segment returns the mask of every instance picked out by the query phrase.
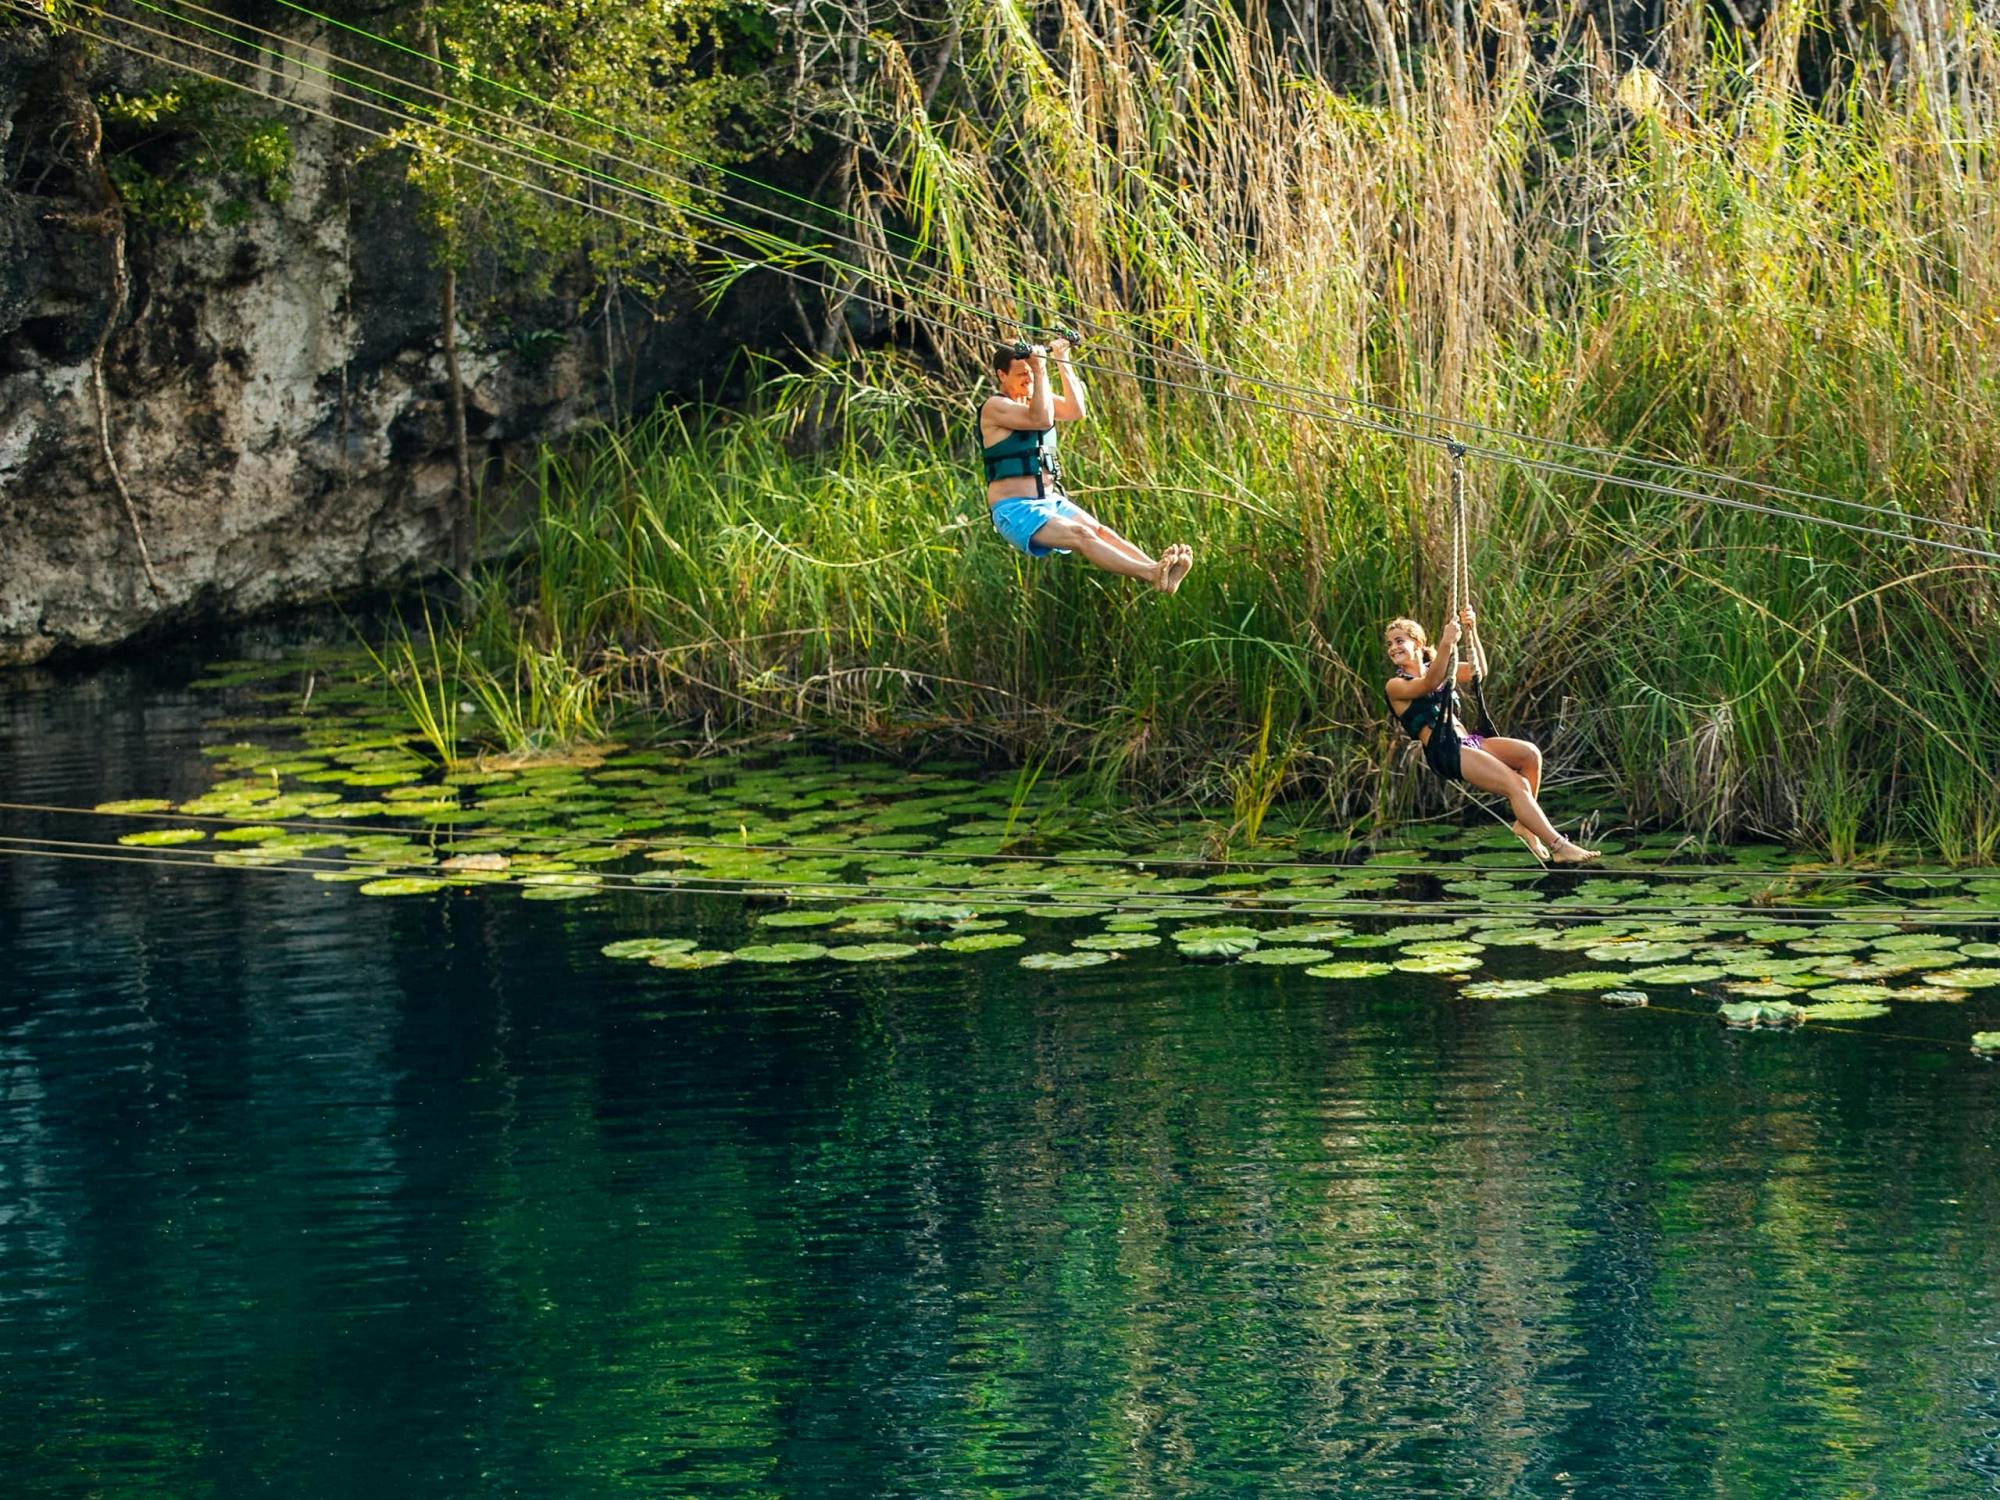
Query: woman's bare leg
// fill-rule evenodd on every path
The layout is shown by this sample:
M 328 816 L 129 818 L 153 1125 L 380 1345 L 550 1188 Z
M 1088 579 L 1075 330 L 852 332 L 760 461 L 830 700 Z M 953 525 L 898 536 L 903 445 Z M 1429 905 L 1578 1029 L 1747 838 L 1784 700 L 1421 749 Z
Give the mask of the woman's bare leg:
M 1553 847 L 1564 842 L 1530 790 L 1525 777 L 1499 758 L 1481 747 L 1461 747 L 1460 770 L 1465 781 L 1479 789 L 1506 797 L 1512 806 L 1517 822 L 1535 837 Z
M 1481 747 L 1521 778 L 1530 797 L 1538 799 L 1542 768 L 1542 758 L 1539 749 L 1532 742 L 1508 737 L 1489 736 L 1483 739 Z M 1520 837 L 1537 859 L 1547 861 L 1551 855 L 1548 846 L 1518 818 L 1513 825 L 1513 831 Z
M 1512 737 L 1488 736 L 1483 739 L 1481 747 L 1499 759 L 1527 782 L 1530 795 L 1538 798 L 1542 781 L 1543 765 L 1541 752 L 1532 742 Z

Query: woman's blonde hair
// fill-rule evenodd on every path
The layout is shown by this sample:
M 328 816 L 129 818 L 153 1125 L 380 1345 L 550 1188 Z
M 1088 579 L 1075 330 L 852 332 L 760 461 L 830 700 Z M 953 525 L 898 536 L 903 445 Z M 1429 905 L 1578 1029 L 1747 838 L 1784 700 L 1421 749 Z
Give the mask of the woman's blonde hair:
M 1390 621 L 1384 628 L 1384 636 L 1400 631 L 1413 639 L 1419 648 L 1419 653 L 1426 666 L 1434 656 L 1434 648 L 1430 645 L 1424 626 L 1416 620 L 1405 617 L 1399 617 Z

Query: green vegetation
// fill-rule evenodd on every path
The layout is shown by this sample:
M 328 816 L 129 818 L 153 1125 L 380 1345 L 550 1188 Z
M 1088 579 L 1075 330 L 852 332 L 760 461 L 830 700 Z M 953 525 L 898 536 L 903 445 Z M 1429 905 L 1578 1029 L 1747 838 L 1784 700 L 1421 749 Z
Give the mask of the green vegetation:
M 1227 12 L 1192 8 L 1171 28 L 1066 10 L 1032 33 L 1009 8 L 951 11 L 964 41 L 933 91 L 900 86 L 887 36 L 845 104 L 868 253 L 824 241 L 821 268 L 897 308 L 892 347 L 859 347 L 850 319 L 808 368 L 768 372 L 747 411 L 670 411 L 545 457 L 525 564 L 478 584 L 449 652 L 490 744 L 520 751 L 693 719 L 713 734 L 799 728 L 1074 770 L 1128 798 L 1230 802 L 1226 842 L 1255 842 L 1274 803 L 1317 799 L 1322 820 L 1388 827 L 1438 799 L 1382 716 L 1380 624 L 1410 609 L 1436 624 L 1443 602 L 1445 457 L 1432 446 L 1314 419 L 1298 385 L 1886 506 L 1886 517 L 1783 498 L 1770 502 L 1891 532 L 1875 537 L 1475 458 L 1472 567 L 1499 674 L 1489 698 L 1502 725 L 1544 742 L 1561 773 L 1620 815 L 1716 838 L 1759 832 L 1851 861 L 1901 843 L 1962 864 L 2000 856 L 2000 659 L 1988 648 L 2000 579 L 1981 559 L 1914 546 L 1925 518 L 1986 527 L 1959 540 L 1993 545 L 2000 229 L 1984 208 L 2000 103 L 1993 37 L 1968 17 L 1961 89 L 1939 92 L 1870 60 L 1836 62 L 1816 98 L 1800 88 L 1798 57 L 1825 37 L 1772 23 L 1753 58 L 1685 32 L 1665 38 L 1655 72 L 1614 73 L 1581 49 L 1536 53 L 1524 31 L 1437 39 L 1388 68 L 1378 104 L 1302 74 Z M 1066 445 L 1076 497 L 1145 546 L 1193 540 L 1198 568 L 1171 601 L 1062 562 L 1028 565 L 986 525 L 967 434 L 992 322 L 1002 324 L 1041 308 L 1107 314 L 1086 345 L 1093 417 Z M 1205 362 L 1247 374 L 1227 384 L 1199 372 Z

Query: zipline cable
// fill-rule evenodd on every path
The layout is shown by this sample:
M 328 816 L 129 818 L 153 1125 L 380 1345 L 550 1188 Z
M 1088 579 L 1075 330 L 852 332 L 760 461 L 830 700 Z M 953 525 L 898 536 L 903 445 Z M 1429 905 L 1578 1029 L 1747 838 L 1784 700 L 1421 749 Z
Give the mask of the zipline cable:
M 1608 908 L 1565 905 L 1558 914 L 1514 903 L 1418 898 L 1384 901 L 1351 898 L 1260 900 L 1256 894 L 1226 896 L 1080 888 L 1025 888 L 1010 886 L 898 885 L 892 882 L 843 881 L 667 873 L 650 878 L 613 872 L 450 869 L 433 861 L 296 852 L 274 859 L 228 858 L 229 851 L 154 848 L 134 857 L 131 846 L 0 834 L 0 852 L 69 852 L 188 866 L 278 868 L 340 876 L 408 871 L 413 877 L 466 886 L 502 885 L 531 889 L 546 886 L 592 891 L 776 897 L 804 900 L 896 901 L 906 905 L 960 904 L 994 911 L 1011 906 L 1026 915 L 1060 914 L 1066 908 L 1089 907 L 1135 915 L 1258 915 L 1336 918 L 1380 916 L 1443 917 L 1500 925 L 1536 926 L 1548 921 L 1595 923 L 1676 915 L 1682 907 L 1653 911 L 1630 903 Z M 1750 918 L 1836 932 L 1853 921 L 1825 908 L 1703 907 L 1703 914 L 1719 919 Z M 1903 908 L 1866 914 L 1936 928 L 1992 928 L 1995 919 L 1943 916 L 1927 908 Z M 1847 954 L 1819 955 L 1833 963 Z
M 1477 432 L 1488 436 L 1591 456 L 1617 464 L 1628 463 L 1747 488 L 1768 494 L 1827 504 L 1965 534 L 1991 537 L 1993 527 L 1917 515 L 1899 507 L 1879 506 L 1694 465 L 1502 428 L 1468 419 L 1449 417 L 1345 395 L 1272 377 L 1245 375 L 1192 354 L 1169 348 L 1131 333 L 1113 313 L 1095 309 L 1090 322 L 1121 336 L 1134 347 L 1159 358 L 1174 361 L 1219 378 L 1310 396 L 1316 399 L 1359 407 L 1422 422 Z M 452 69 L 457 75 L 503 90 L 553 112 L 563 113 L 721 174 L 861 226 L 865 222 L 856 214 L 794 194 L 758 177 L 716 164 L 643 134 L 634 133 L 603 118 L 580 112 L 455 64 Z M 857 239 L 686 179 L 675 177 L 654 166 L 615 153 L 599 151 L 609 159 L 694 191 L 707 191 L 726 201 L 841 240 L 865 251 L 870 248 Z M 578 147 L 582 144 L 545 127 L 528 122 L 350 59 L 339 59 L 370 73 L 431 96 Z M 283 46 L 338 59 L 330 50 L 211 10 L 191 0 L 173 0 L 178 4 L 271 39 Z M 367 29 L 329 16 L 288 0 L 279 0 L 289 8 L 388 48 L 423 59 L 425 54 Z M 871 226 L 920 249 L 929 242 L 882 225 Z M 973 289 L 997 297 L 1018 298 L 1019 290 L 1004 291 L 976 281 L 968 283 Z M 936 271 L 920 265 L 914 258 L 884 251 L 888 259 L 935 276 Z M 133 0 L 143 8 L 187 21 L 186 16 L 165 10 L 147 0 Z M 848 262 L 833 262 L 838 266 L 872 278 L 871 269 Z M 958 305 L 983 317 L 995 316 L 989 309 Z M 876 149 L 873 144 L 842 137 L 856 148 Z M 83 7 L 111 19 L 121 19 L 92 5 Z M 574 163 L 566 163 L 572 171 L 597 171 Z M 353 80 L 344 80 L 358 87 L 368 87 Z M 1045 287 L 1042 295 L 1057 295 Z M 629 182 L 625 186 L 647 191 Z M 219 36 L 225 33 L 202 27 Z M 934 291 L 939 300 L 950 300 Z
M 1800 522 L 1805 525 L 1823 525 L 1909 544 L 1928 546 L 2000 563 L 2000 551 L 1969 547 L 1775 507 L 1765 506 L 1617 474 L 1608 474 L 1574 465 L 1540 460 L 1494 448 L 1475 448 L 1444 438 L 1351 417 L 1338 412 L 1275 402 L 1231 391 L 1213 391 L 1208 388 L 1099 362 L 1075 360 L 1077 367 L 1125 377 L 1167 388 L 1190 391 L 1212 397 L 1217 395 L 1236 402 L 1311 417 L 1372 432 L 1443 447 L 1458 447 L 1486 458 L 1545 473 L 1590 480 L 1598 484 L 1611 484 Z M 836 259 L 823 252 L 716 215 L 712 215 L 582 165 L 541 153 L 535 158 L 490 136 L 472 137 L 436 121 L 412 115 L 402 115 L 404 122 L 495 148 L 519 160 L 539 161 L 543 165 L 555 164 L 598 185 L 613 187 L 662 203 L 676 213 L 705 222 L 752 241 L 781 246 L 800 255 L 873 280 L 875 275 L 869 268 Z M 409 149 L 418 149 L 410 142 L 399 138 L 398 133 L 378 131 L 292 99 L 197 68 L 185 62 L 124 43 L 71 23 L 64 23 L 86 35 L 159 62 L 248 92 L 282 106 L 287 106 Z M 1155 348 L 1151 351 L 1163 358 L 1188 363 L 1223 378 L 1245 384 L 1306 391 L 1320 401 L 1339 402 L 1390 411 L 1420 421 L 1462 425 L 1448 419 L 1343 397 L 1336 394 L 1236 372 L 1174 352 Z M 513 177 L 462 159 L 457 164 L 500 181 L 532 191 L 585 210 L 625 222 L 654 233 L 668 232 L 660 225 L 611 210 L 602 205 L 568 195 L 526 179 Z M 1957 531 L 1983 536 L 1991 535 L 1989 528 L 1919 516 L 1906 511 L 1802 491 L 1784 491 L 1824 503 L 1891 517 L 1909 524 Z M 1639 462 L 1652 467 L 1700 475 L 1769 492 L 1778 492 L 1784 489 L 1714 471 L 1631 456 L 1614 450 L 1564 443 L 1559 446 L 1604 457 L 1613 462 Z M 906 307 L 898 307 L 850 288 L 842 296 L 936 330 L 952 332 L 951 325 Z M 83 7 L 117 24 L 128 26 L 186 47 L 238 63 L 243 60 L 93 7 Z M 824 291 L 823 283 L 764 260 L 753 264 Z M 384 106 L 333 91 L 335 98 L 383 113 L 395 113 Z M 1480 430 L 1504 434 L 1514 440 L 1529 444 L 1558 442 L 1482 426 Z M 738 258 L 726 248 L 689 236 L 689 242 L 732 259 Z M 41 13 L 22 0 L 10 0 L 10 7 L 25 15 L 41 18 Z M 990 310 L 959 302 L 958 306 L 983 318 L 994 316 Z M 953 302 L 947 295 L 926 289 L 937 301 Z M 758 205 L 745 205 L 759 212 L 773 212 Z M 560 110 L 546 101 L 536 101 Z M 1142 341 L 1127 338 L 1136 345 Z
M 891 849 L 855 844 L 796 844 L 746 840 L 623 836 L 581 830 L 560 835 L 635 848 L 698 848 L 818 858 L 841 855 L 850 859 L 962 862 L 1014 862 L 1061 867 L 1124 866 L 1221 869 L 1231 871 L 1270 869 L 1347 872 L 1347 877 L 1377 874 L 1449 876 L 1527 874 L 1527 866 L 1377 862 L 1372 859 L 1351 863 L 1323 859 L 1245 860 L 1165 853 L 1112 855 Z M 219 825 L 226 827 L 272 827 L 292 831 L 328 834 L 338 829 L 368 834 L 445 839 L 491 836 L 476 829 L 468 833 L 434 824 L 386 824 L 350 818 L 275 818 L 161 810 L 133 811 L 43 803 L 0 801 L 0 812 Z M 1593 879 L 1716 878 L 1863 881 L 1897 878 L 1957 881 L 2000 881 L 2000 869 L 1810 869 L 1722 865 L 1609 868 L 1600 865 L 1546 868 L 1541 872 Z M 395 808 L 384 802 L 382 810 L 393 817 Z

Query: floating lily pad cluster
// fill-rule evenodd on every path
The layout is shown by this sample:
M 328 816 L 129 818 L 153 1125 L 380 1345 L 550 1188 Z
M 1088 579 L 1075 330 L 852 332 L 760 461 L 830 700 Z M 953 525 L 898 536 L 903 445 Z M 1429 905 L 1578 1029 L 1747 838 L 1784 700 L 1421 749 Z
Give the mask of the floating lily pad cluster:
M 1137 962 L 1233 965 L 1300 984 L 1391 978 L 1484 1003 L 1567 997 L 1643 1006 L 1650 991 L 1705 993 L 1734 1025 L 1865 1020 L 1901 1003 L 1953 1004 L 2000 985 L 2000 945 L 1994 930 L 1912 931 L 1913 907 L 1964 923 L 2000 918 L 2000 872 L 1923 867 L 1870 880 L 1823 868 L 1777 847 L 1702 848 L 1669 834 L 1599 841 L 1621 868 L 1580 874 L 1544 871 L 1503 827 L 1408 826 L 1370 844 L 1274 813 L 1254 862 L 1220 865 L 1207 857 L 1224 818 L 1153 827 L 1135 844 L 1128 810 L 1101 805 L 1083 785 L 1046 778 L 1020 799 L 1012 778 L 945 761 L 904 766 L 793 748 L 737 758 L 610 745 L 545 760 L 480 759 L 440 770 L 379 682 L 339 661 L 224 663 L 208 680 L 262 711 L 216 722 L 229 739 L 207 747 L 215 782 L 193 800 L 131 799 L 99 809 L 131 820 L 120 843 L 234 865 L 283 865 L 373 896 L 432 896 L 474 887 L 503 887 L 527 900 L 569 902 L 658 893 L 727 895 L 743 916 L 741 935 L 706 946 L 682 932 L 609 942 L 605 955 L 665 968 L 895 963 L 925 952 L 966 956 L 1012 950 L 1021 970 L 1049 975 Z M 1430 902 L 1442 915 L 1384 920 L 1370 909 Z M 679 903 L 652 907 L 666 924 L 693 922 Z

